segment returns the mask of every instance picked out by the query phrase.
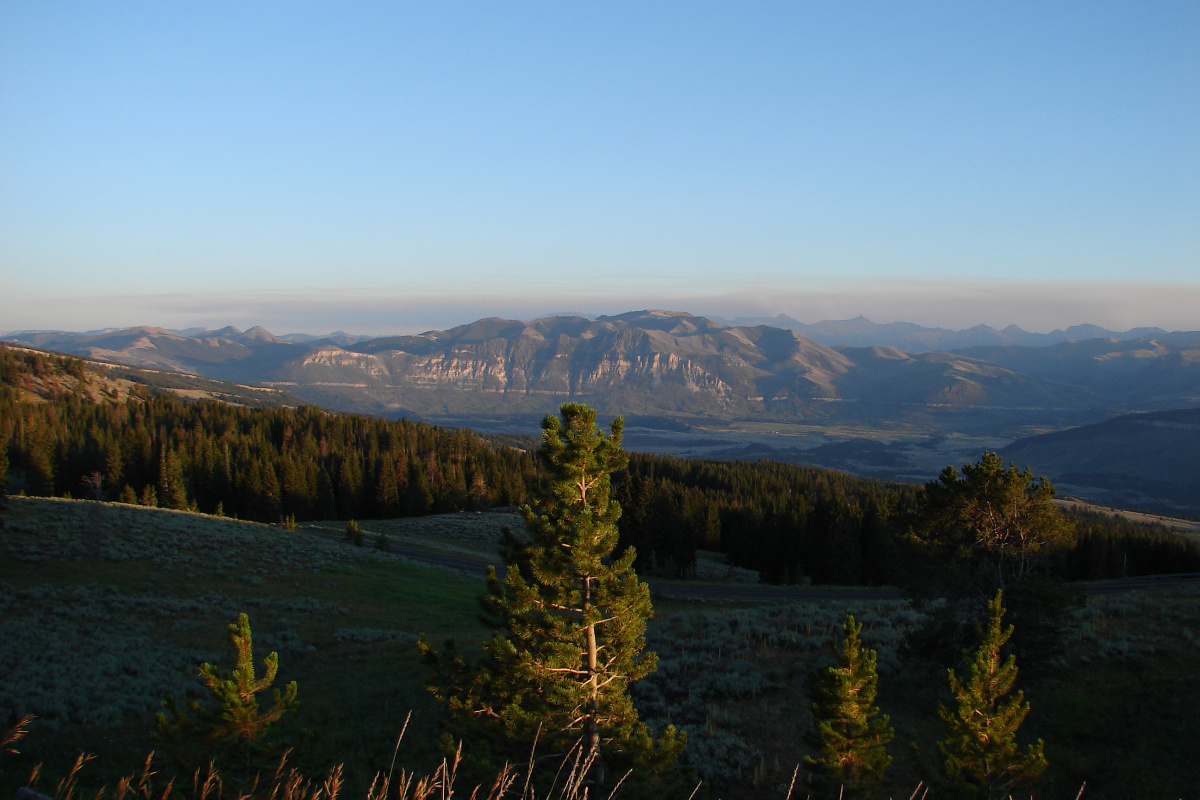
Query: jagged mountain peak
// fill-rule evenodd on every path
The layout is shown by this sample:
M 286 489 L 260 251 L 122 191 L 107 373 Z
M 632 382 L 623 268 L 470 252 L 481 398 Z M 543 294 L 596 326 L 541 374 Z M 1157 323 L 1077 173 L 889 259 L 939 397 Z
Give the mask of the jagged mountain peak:
M 545 413 L 568 397 L 614 413 L 786 419 L 852 415 L 868 408 L 934 408 L 1071 409 L 1118 401 L 1136 409 L 1197 394 L 1200 360 L 1191 356 L 1200 341 L 1193 333 L 1134 340 L 1112 338 L 1014 347 L 1015 330 L 978 327 L 973 332 L 950 332 L 899 323 L 877 327 L 863 317 L 849 321 L 869 329 L 886 329 L 925 346 L 909 349 L 878 343 L 832 347 L 797 330 L 768 324 L 735 325 L 688 313 L 649 309 L 596 318 L 568 314 L 525 321 L 491 317 L 446 330 L 357 341 L 282 339 L 257 326 L 242 334 L 231 327 L 190 336 L 145 326 L 95 334 L 40 333 L 26 338 L 27 344 L 129 363 L 192 372 L 212 378 L 285 385 L 314 402 L 338 408 L 454 418 L 473 413 Z M 950 333 L 960 341 L 969 333 L 981 346 L 948 351 L 932 345 Z

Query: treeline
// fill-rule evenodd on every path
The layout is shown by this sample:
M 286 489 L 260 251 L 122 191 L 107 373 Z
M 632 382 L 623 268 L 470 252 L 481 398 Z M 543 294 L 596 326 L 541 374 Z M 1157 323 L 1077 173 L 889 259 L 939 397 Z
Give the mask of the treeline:
M 99 474 L 107 499 L 222 514 L 261 521 L 395 517 L 523 504 L 542 475 L 530 450 L 487 441 L 469 431 L 298 407 L 248 408 L 210 400 L 187 401 L 137 385 L 126 400 L 118 401 L 113 386 L 76 358 L 0 347 L 0 473 L 6 457 L 14 489 L 45 496 L 83 496 L 85 476 Z M 913 554 L 911 532 L 921 521 L 922 487 L 861 479 L 831 470 L 772 462 L 715 462 L 633 453 L 627 469 L 613 476 L 614 495 L 622 507 L 620 547 L 636 546 L 641 574 L 682 578 L 694 576 L 697 550 L 721 551 L 733 565 L 759 571 L 769 583 L 901 584 Z M 1071 512 L 1075 537 L 1054 568 L 1062 578 L 1073 581 L 1200 570 L 1200 547 L 1192 537 L 1106 515 Z
M 919 487 L 861 479 L 830 470 L 773 462 L 716 462 L 632 453 L 626 472 L 614 476 L 614 491 L 622 506 L 622 544 L 637 547 L 639 572 L 670 577 L 691 577 L 698 549 L 720 551 L 735 565 L 759 571 L 767 583 L 795 583 L 807 579 L 820 583 L 881 584 L 891 580 L 892 518 L 915 503 Z
M 0 349 L 0 444 L 5 445 L 9 466 L 24 482 L 16 486 L 33 495 L 81 496 L 84 477 L 98 472 L 108 499 L 235 516 L 251 520 L 380 518 L 520 504 L 537 473 L 533 455 L 513 448 L 493 447 L 468 430 L 451 430 L 412 422 L 330 413 L 313 407 L 252 409 L 210 400 L 186 401 L 169 394 L 136 393 L 122 402 L 94 402 L 86 391 L 88 379 L 79 360 Z M 52 387 L 45 402 L 19 402 L 28 375 Z
M 1060 574 L 1067 580 L 1083 580 L 1144 575 L 1200 572 L 1200 537 L 1178 533 L 1159 523 L 1137 523 L 1113 514 L 1072 510 L 1066 516 L 1075 523 L 1075 544 L 1066 557 Z
M 928 569 L 926 556 L 912 535 L 924 522 L 925 487 L 862 479 L 826 469 L 773 462 L 716 462 L 632 453 L 627 470 L 614 476 L 614 493 L 622 505 L 621 545 L 637 547 L 639 573 L 684 579 L 693 576 L 698 549 L 723 552 L 731 564 L 761 572 L 763 582 L 788 584 L 807 581 L 845 585 L 905 585 L 912 571 Z M 1116 515 L 1069 510 L 1063 513 L 1073 532 L 1069 546 L 1050 555 L 1049 568 L 1063 580 L 1094 580 L 1166 573 L 1200 572 L 1200 538 L 1181 534 L 1159 524 L 1137 523 Z

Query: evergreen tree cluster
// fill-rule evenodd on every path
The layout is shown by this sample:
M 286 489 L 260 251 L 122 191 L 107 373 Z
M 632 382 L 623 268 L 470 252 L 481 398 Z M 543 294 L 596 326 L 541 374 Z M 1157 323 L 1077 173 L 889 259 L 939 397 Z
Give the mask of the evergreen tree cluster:
M 1117 515 L 1072 510 L 1067 517 L 1073 521 L 1076 539 L 1063 564 L 1062 577 L 1067 580 L 1081 580 L 1125 577 L 1141 575 L 1200 572 L 1200 545 L 1194 537 L 1185 537 L 1161 524 L 1136 523 Z
M 538 469 L 532 455 L 512 448 L 496 448 L 470 431 L 446 429 L 414 422 L 330 413 L 314 407 L 250 409 L 210 400 L 186 401 L 172 395 L 143 393 L 119 402 L 97 402 L 81 390 L 53 394 L 49 402 L 19 402 L 25 375 L 49 375 L 83 363 L 77 360 L 0 349 L 0 443 L 5 443 L 10 470 L 22 476 L 28 494 L 51 496 L 79 495 L 84 476 L 99 472 L 108 497 L 127 502 L 232 515 L 251 520 L 381 518 L 520 504 Z
M 944 584 L 948 567 L 1022 578 L 1038 571 L 1061 580 L 1094 580 L 1151 574 L 1200 571 L 1200 542 L 1161 526 L 1133 522 L 1117 516 L 1068 510 L 1059 514 L 1050 503 L 1053 486 L 986 453 L 960 477 L 952 466 L 926 487 L 858 478 L 832 470 L 768 461 L 711 461 L 633 453 L 625 471 L 614 476 L 614 493 L 623 507 L 620 547 L 636 547 L 639 574 L 686 579 L 694 573 L 697 550 L 721 551 L 736 566 L 759 571 L 765 583 L 902 584 L 936 572 Z M 1010 522 L 1038 532 L 1038 538 L 1006 538 L 995 530 L 990 538 L 976 535 L 989 508 L 1010 511 Z M 993 489 L 976 491 L 977 485 L 991 482 Z M 1004 582 L 992 582 L 989 592 Z
M 697 549 L 718 551 L 728 555 L 732 564 L 761 572 L 765 583 L 798 583 L 806 579 L 819 583 L 878 585 L 889 581 L 893 537 L 889 521 L 902 509 L 911 506 L 919 490 L 915 486 L 860 479 L 836 471 L 767 461 L 716 462 L 632 453 L 626 473 L 615 480 L 615 494 L 622 506 L 621 545 L 637 547 L 639 573 L 687 578 L 694 569 Z
M 1030 469 L 1021 470 L 1011 463 L 1006 467 L 998 453 L 985 452 L 979 462 L 956 468 L 948 465 L 937 479 L 927 484 L 919 505 L 920 521 L 914 535 L 925 551 L 937 554 L 939 563 L 957 565 L 976 581 L 983 581 L 995 588 L 1026 580 L 1042 571 L 1051 557 L 1073 545 L 1073 531 L 1057 507 L 1050 502 L 1056 492 L 1055 487 L 1045 478 L 1035 478 Z
M 988 604 L 987 625 L 976 625 L 977 647 L 962 652 L 967 677 L 961 678 L 953 668 L 948 671 L 949 690 L 955 701 L 952 707 L 939 703 L 938 710 L 946 734 L 937 743 L 941 763 L 935 781 L 961 795 L 988 800 L 1011 795 L 1012 789 L 1035 782 L 1047 767 L 1042 740 L 1021 747 L 1017 735 L 1031 708 L 1022 691 L 1014 689 L 1017 673 L 1015 654 L 1003 659 L 1002 651 L 1013 633 L 1013 625 L 1001 626 L 1005 612 L 1000 591 Z M 814 727 L 805 737 L 815 754 L 804 759 L 808 782 L 822 798 L 872 796 L 883 787 L 886 770 L 892 760 L 885 747 L 895 738 L 889 719 L 875 704 L 877 693 L 876 653 L 861 643 L 862 625 L 849 615 L 843 627 L 844 639 L 834 643 L 836 663 L 817 670 L 810 683 Z

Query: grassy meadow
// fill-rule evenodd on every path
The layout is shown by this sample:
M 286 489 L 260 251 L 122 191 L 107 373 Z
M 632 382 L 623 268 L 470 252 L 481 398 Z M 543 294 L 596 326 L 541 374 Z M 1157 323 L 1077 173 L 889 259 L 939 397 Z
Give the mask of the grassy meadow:
M 47 774 L 62 775 L 80 748 L 101 756 L 88 767 L 93 776 L 109 778 L 126 771 L 150 749 L 154 714 L 166 693 L 198 695 L 197 666 L 206 660 L 229 668 L 233 653 L 226 639 L 227 626 L 244 610 L 251 617 L 257 661 L 275 649 L 281 658 L 278 682 L 299 681 L 301 710 L 282 719 L 277 732 L 303 741 L 296 762 L 317 770 L 345 760 L 348 771 L 365 774 L 386 767 L 406 715 L 412 710 L 416 727 L 429 726 L 433 705 L 422 687 L 423 672 L 414 644 L 417 633 L 475 641 L 485 633 L 475 617 L 479 579 L 408 563 L 403 557 L 263 525 L 180 512 L 110 504 L 102 507 L 102 559 L 96 562 L 85 502 L 13 498 L 3 532 L 0 589 L 0 712 L 34 713 L 39 718 L 16 756 L 0 762 L 5 793 L 40 760 Z M 404 742 L 407 757 L 431 765 L 438 755 L 430 740 L 415 736 Z
M 298 744 L 292 762 L 312 776 L 344 763 L 348 797 L 360 797 L 374 772 L 387 771 L 405 717 L 413 715 L 396 760 L 409 769 L 431 771 L 438 760 L 434 705 L 422 687 L 425 673 L 413 644 L 417 633 L 474 645 L 487 634 L 476 618 L 479 578 L 416 564 L 371 546 L 380 531 L 392 542 L 462 555 L 493 555 L 500 528 L 519 522 L 512 514 L 465 514 L 363 523 L 365 548 L 281 528 L 182 512 L 118 505 L 78 501 L 12 498 L 0 543 L 0 717 L 30 712 L 38 716 L 18 755 L 0 754 L 0 794 L 8 796 L 43 761 L 43 790 L 68 771 L 79 750 L 99 756 L 84 769 L 84 785 L 108 784 L 138 769 L 150 748 L 154 714 L 166 693 L 199 696 L 199 663 L 233 664 L 225 630 L 241 610 L 250 615 L 258 661 L 273 649 L 280 653 L 279 685 L 296 679 L 301 707 L 280 721 L 275 733 Z M 811 722 L 806 686 L 811 669 L 829 658 L 829 644 L 848 612 L 865 624 L 864 641 L 878 651 L 880 704 L 896 728 L 891 771 L 895 796 L 906 797 L 924 776 L 909 742 L 931 763 L 940 729 L 935 706 L 947 698 L 945 666 L 913 655 L 904 643 L 928 616 L 907 601 L 733 602 L 658 600 L 647 638 L 660 657 L 659 669 L 632 691 L 643 718 L 654 724 L 673 723 L 689 731 L 687 758 L 714 798 L 784 798 L 796 764 L 809 752 L 802 739 Z M 1200 586 L 1093 597 L 1072 611 L 1058 655 L 1017 680 L 1033 708 L 1024 730 L 1044 739 L 1051 768 L 1036 797 L 1074 797 L 1086 780 L 1085 798 L 1191 797 L 1200 781 L 1194 743 L 1200 740 Z M 95 558 L 95 526 L 102 531 L 101 558 Z

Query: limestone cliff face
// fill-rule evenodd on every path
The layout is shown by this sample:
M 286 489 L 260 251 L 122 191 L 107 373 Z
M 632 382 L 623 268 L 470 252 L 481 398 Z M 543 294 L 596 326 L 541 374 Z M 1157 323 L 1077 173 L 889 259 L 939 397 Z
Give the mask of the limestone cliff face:
M 391 383 L 391 376 L 383 360 L 374 355 L 349 352 L 336 346 L 326 346 L 310 351 L 291 367 L 290 371 L 301 374 L 306 378 L 306 382 L 318 385 L 365 385 L 369 382 Z M 345 380 L 348 374 L 361 380 Z
M 489 319 L 446 331 L 368 341 L 352 347 L 322 346 L 286 368 L 294 385 L 369 387 L 390 393 L 387 402 L 410 408 L 452 412 L 455 407 L 486 408 L 489 402 L 544 407 L 547 397 L 574 399 L 637 413 L 756 414 L 785 415 L 816 400 L 844 400 L 948 406 L 965 406 L 1008 401 L 1008 395 L 1036 398 L 1038 402 L 1054 403 L 1054 392 L 1002 368 L 947 353 L 909 354 L 890 348 L 832 350 L 792 331 L 767 326 L 733 327 L 685 314 L 641 312 L 593 320 L 575 317 L 554 317 L 529 322 Z
M 1195 398 L 1200 379 L 1200 334 L 1176 342 L 1095 340 L 1040 348 L 991 348 L 982 353 L 907 352 L 887 347 L 830 349 L 791 330 L 767 325 L 731 326 L 683 313 L 646 311 L 601 318 L 552 317 L 529 322 L 490 318 L 449 330 L 356 342 L 350 339 L 309 341 L 276 337 L 258 328 L 243 333 L 232 327 L 188 335 L 149 327 L 89 334 L 35 334 L 29 344 L 227 380 L 272 385 L 327 407 L 369 412 L 426 414 L 444 419 L 475 415 L 542 414 L 563 400 L 576 399 L 612 413 L 649 415 L 744 416 L 785 420 L 808 416 L 880 414 L 896 417 L 949 407 L 1058 409 L 1099 406 L 1105 397 L 1119 398 L 1129 407 L 1157 407 L 1176 397 Z
M 521 395 L 556 395 L 566 397 L 593 398 L 617 394 L 640 397 L 638 405 L 667 408 L 690 407 L 728 411 L 762 402 L 765 384 L 774 393 L 824 396 L 832 393 L 832 380 L 851 366 L 841 354 L 784 330 L 730 328 L 703 318 L 653 312 L 590 321 L 579 318 L 551 318 L 526 324 L 490 319 L 448 331 L 365 343 L 360 349 L 383 363 L 392 386 Z M 339 359 L 322 350 L 322 360 L 351 368 L 356 365 L 349 351 Z

